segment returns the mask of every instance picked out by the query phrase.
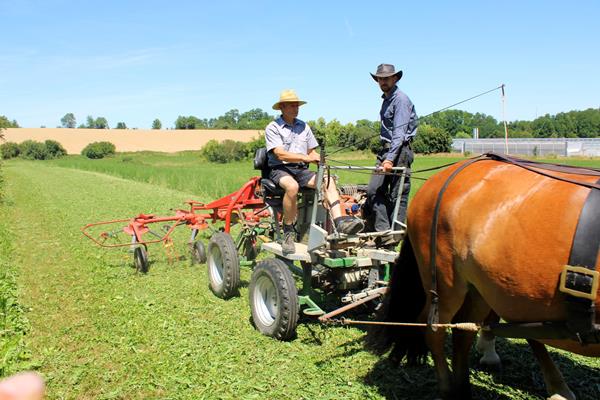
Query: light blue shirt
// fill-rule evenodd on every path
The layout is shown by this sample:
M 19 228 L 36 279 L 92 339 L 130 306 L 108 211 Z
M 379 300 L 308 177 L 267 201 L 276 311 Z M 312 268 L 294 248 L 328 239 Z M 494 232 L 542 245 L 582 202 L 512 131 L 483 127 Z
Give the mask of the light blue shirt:
M 398 156 L 401 147 L 403 143 L 412 139 L 417 133 L 418 120 L 414 106 L 409 98 L 396 86 L 394 91 L 387 97 L 382 95 L 383 101 L 380 113 L 381 123 L 380 140 L 390 143 L 390 148 L 385 159 L 395 161 Z
M 277 147 L 283 147 L 285 151 L 307 155 L 310 150 L 317 147 L 318 143 L 309 125 L 298 119 L 294 120 L 293 126 L 285 122 L 281 116 L 268 124 L 265 130 L 265 136 L 268 155 L 268 165 L 272 167 L 277 165 L 286 164 L 275 156 L 271 150 Z

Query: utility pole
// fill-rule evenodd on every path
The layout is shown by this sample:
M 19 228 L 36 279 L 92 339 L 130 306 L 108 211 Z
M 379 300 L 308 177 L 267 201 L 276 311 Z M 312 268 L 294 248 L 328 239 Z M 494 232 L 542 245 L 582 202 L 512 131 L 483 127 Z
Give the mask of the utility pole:
M 502 112 L 504 125 L 505 135 L 505 154 L 509 155 L 508 154 L 508 133 L 506 120 L 505 111 L 505 86 L 503 83 L 501 86 L 502 110 Z

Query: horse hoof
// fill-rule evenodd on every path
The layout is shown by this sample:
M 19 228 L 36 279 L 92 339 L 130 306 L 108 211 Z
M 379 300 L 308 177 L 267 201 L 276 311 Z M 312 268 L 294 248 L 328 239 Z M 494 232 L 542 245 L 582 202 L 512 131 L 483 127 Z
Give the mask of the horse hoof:
M 568 399 L 564 397 L 559 394 L 555 394 L 550 397 L 546 399 L 549 400 L 568 400 Z

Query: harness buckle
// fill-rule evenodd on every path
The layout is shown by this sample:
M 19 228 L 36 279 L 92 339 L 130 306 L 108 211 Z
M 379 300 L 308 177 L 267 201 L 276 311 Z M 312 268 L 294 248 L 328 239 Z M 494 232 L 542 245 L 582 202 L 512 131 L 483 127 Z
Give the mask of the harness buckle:
M 587 299 L 593 301 L 597 298 L 597 293 L 600 282 L 600 272 L 579 266 L 565 265 L 561 273 L 560 280 L 559 290 L 564 293 L 568 294 L 575 297 Z M 589 287 L 589 293 L 587 290 Z

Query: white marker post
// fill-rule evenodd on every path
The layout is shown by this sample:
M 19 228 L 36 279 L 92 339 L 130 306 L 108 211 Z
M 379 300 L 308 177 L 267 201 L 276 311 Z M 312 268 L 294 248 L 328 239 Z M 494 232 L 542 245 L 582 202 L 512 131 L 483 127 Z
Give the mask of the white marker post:
M 506 120 L 505 113 L 505 92 L 504 88 L 505 86 L 503 83 L 501 86 L 502 111 L 503 119 L 505 134 L 505 154 L 509 155 L 508 148 L 508 133 Z

